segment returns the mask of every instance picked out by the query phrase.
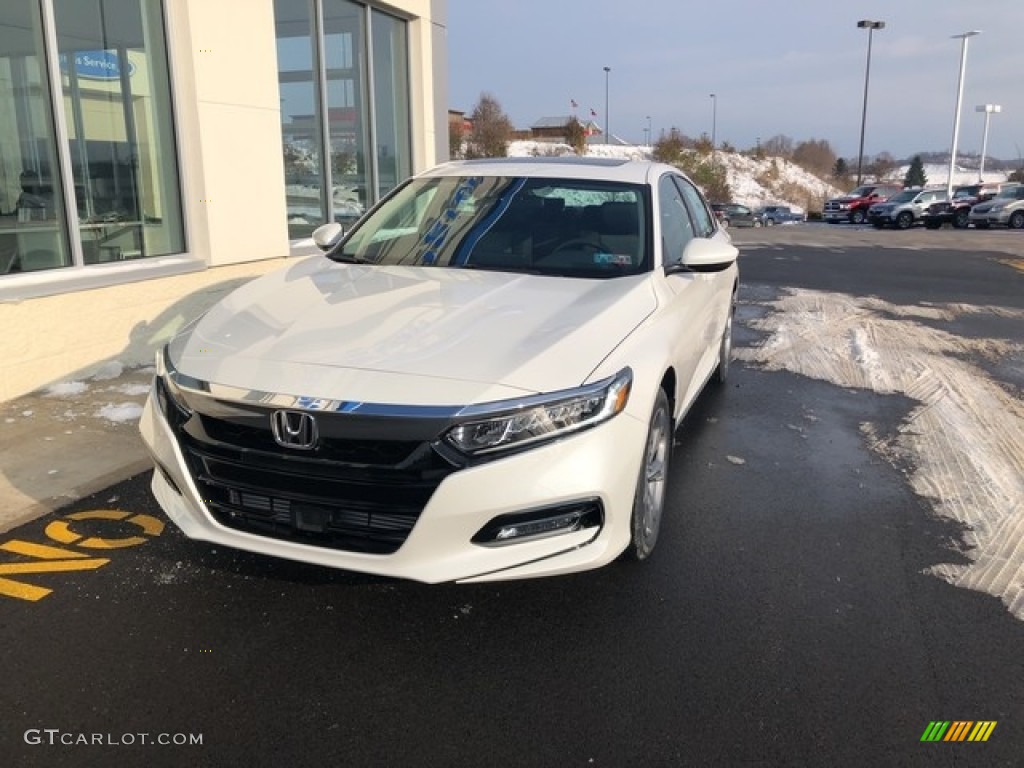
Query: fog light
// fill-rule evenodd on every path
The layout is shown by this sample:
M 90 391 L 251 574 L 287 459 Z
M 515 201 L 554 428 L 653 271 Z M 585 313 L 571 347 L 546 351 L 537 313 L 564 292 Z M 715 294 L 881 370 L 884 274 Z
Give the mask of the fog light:
M 491 521 L 472 538 L 473 543 L 489 546 L 498 546 L 571 533 L 585 529 L 599 527 L 603 521 L 603 512 L 598 500 L 589 500 L 581 503 L 523 513 L 502 516 Z

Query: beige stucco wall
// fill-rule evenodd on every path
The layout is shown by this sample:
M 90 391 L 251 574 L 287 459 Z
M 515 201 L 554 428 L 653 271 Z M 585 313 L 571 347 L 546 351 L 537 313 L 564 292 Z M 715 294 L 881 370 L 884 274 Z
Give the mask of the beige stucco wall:
M 219 267 L 189 274 L 34 299 L 16 304 L 0 304 L 0 328 L 4 328 L 3 364 L 0 368 L 0 402 L 59 381 L 85 377 L 114 360 L 128 367 L 152 363 L 157 348 L 186 323 L 201 314 L 226 293 L 247 281 L 296 260 L 280 258 Z

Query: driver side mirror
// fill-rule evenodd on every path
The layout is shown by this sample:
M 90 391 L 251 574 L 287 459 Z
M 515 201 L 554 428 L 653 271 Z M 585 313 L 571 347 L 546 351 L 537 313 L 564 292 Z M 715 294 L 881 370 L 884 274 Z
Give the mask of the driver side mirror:
M 315 244 L 320 250 L 325 252 L 331 249 L 341 240 L 345 233 L 344 227 L 339 222 L 330 222 L 320 226 L 313 231 L 312 238 Z
M 692 271 L 713 271 L 724 270 L 735 262 L 739 254 L 739 250 L 730 243 L 718 239 L 694 238 L 687 243 L 683 250 L 680 264 L 684 269 Z

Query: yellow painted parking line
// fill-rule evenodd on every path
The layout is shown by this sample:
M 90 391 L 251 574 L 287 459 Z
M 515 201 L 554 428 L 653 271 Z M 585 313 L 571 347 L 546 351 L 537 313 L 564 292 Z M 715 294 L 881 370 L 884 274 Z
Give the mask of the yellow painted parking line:
M 40 559 L 63 559 L 84 558 L 89 557 L 82 553 L 19 540 L 12 540 L 0 544 L 0 549 L 10 552 Z
M 119 549 L 143 544 L 162 533 L 165 527 L 162 521 L 149 515 L 112 510 L 92 510 L 68 514 L 62 518 L 51 521 L 43 531 L 51 541 L 86 549 L 103 550 Z M 0 563 L 0 596 L 35 602 L 52 593 L 52 589 L 22 582 L 5 576 L 46 573 L 94 570 L 108 564 L 110 560 L 76 551 L 18 539 L 0 542 L 0 550 L 16 555 L 33 558 L 35 562 Z M 89 520 L 102 520 L 129 523 L 144 534 L 116 538 L 92 536 L 88 538 L 72 529 L 72 523 Z
M 1001 263 L 1019 271 L 1024 272 L 1024 259 L 1000 259 L 1000 263 Z
M 72 544 L 89 549 L 116 549 L 135 546 L 145 543 L 148 539 L 142 536 L 134 536 L 119 538 L 92 537 L 86 538 L 72 530 L 69 520 L 79 521 L 93 519 L 129 522 L 139 528 L 149 536 L 159 536 L 164 528 L 164 524 L 152 516 L 141 514 L 134 515 L 130 513 L 113 510 L 94 510 L 70 514 L 65 519 L 52 521 L 45 529 L 46 535 L 53 540 L 66 544 Z

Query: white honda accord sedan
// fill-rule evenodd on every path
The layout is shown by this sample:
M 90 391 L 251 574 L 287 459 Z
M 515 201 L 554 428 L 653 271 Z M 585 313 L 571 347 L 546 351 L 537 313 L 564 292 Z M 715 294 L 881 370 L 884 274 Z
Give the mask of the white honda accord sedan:
M 708 380 L 724 381 L 729 365 L 738 253 L 697 187 L 672 166 L 638 161 L 536 158 L 450 162 L 406 181 L 344 233 L 336 223 L 323 226 L 314 236 L 324 252 L 240 287 L 174 338 L 158 355 L 158 370 L 140 427 L 156 463 L 151 489 L 168 516 L 190 537 L 253 552 L 349 570 L 429 582 L 499 580 L 560 574 L 600 567 L 622 556 L 642 561 L 652 553 L 659 534 L 675 429 Z

